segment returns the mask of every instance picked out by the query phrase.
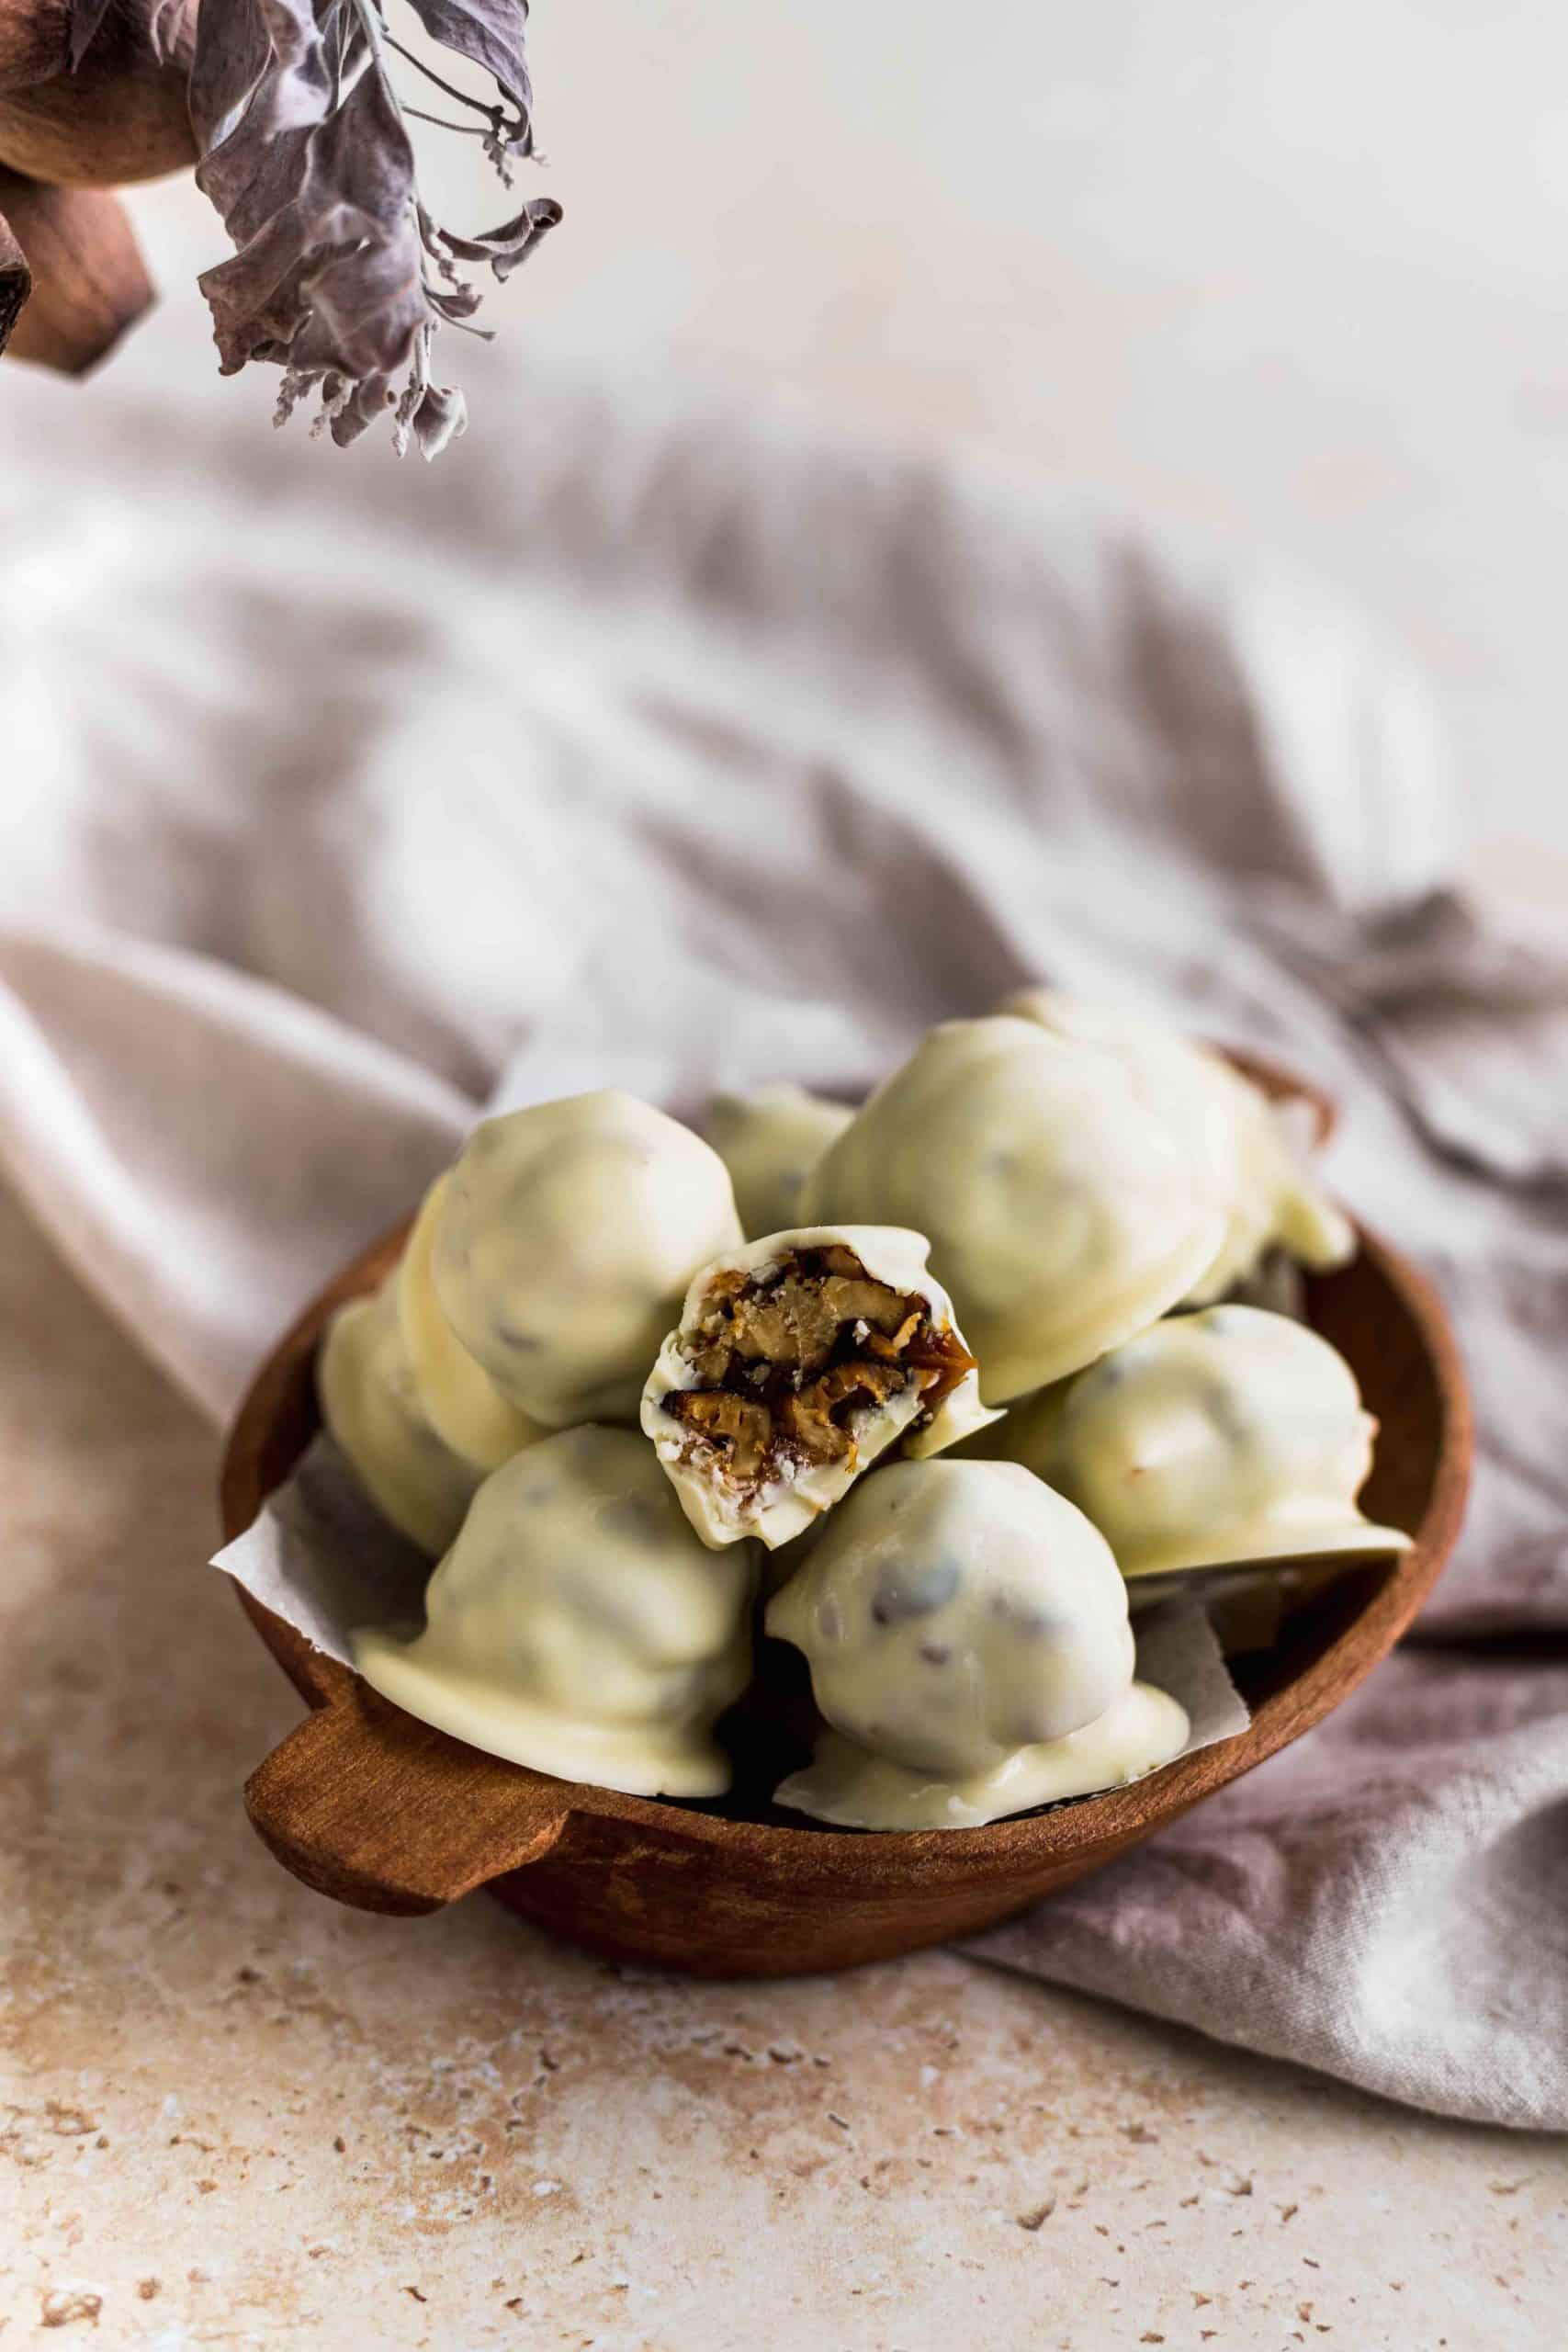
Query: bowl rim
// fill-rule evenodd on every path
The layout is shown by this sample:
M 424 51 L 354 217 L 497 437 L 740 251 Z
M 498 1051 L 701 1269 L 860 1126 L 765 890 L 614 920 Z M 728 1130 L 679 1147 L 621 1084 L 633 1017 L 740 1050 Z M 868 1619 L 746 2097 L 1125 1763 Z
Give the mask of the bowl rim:
M 661 1836 L 724 1847 L 761 1871 L 796 1870 L 828 1840 L 853 1850 L 866 1866 L 887 1865 L 897 1855 L 913 1876 L 941 1855 L 945 1872 L 968 1865 L 1067 1860 L 1089 1849 L 1116 1849 L 1257 1766 L 1318 1723 L 1355 1689 L 1399 1640 L 1430 1593 L 1459 1532 L 1469 1488 L 1473 1446 L 1472 1409 L 1461 1352 L 1443 1304 L 1429 1280 L 1393 1246 L 1353 1219 L 1359 1247 L 1406 1310 L 1430 1363 L 1441 1415 L 1438 1467 L 1428 1503 L 1409 1549 L 1395 1558 L 1376 1591 L 1303 1669 L 1259 1702 L 1245 1732 L 1187 1755 L 1122 1788 L 972 1828 L 872 1832 L 705 1812 L 686 1804 L 553 1778 L 434 1735 L 480 1775 L 513 1775 L 520 1844 L 536 1849 L 541 1821 L 547 1816 L 558 1831 L 574 1813 L 612 1818 Z M 239 1408 L 224 1449 L 220 1502 L 225 1543 L 245 1531 L 320 1427 L 310 1369 L 325 1322 L 339 1306 L 372 1288 L 390 1267 L 412 1220 L 402 1218 L 351 1261 L 316 1295 L 267 1355 Z M 369 1687 L 236 1584 L 236 1595 L 255 1629 L 312 1710 L 343 1714 L 360 1708 Z M 286 1413 L 294 1420 L 278 1479 L 267 1480 L 262 1468 Z M 414 1727 L 428 1748 L 430 1728 L 379 1700 L 378 1735 L 388 1736 L 388 1719 Z M 1292 1080 L 1288 1090 L 1323 1100 L 1313 1089 Z

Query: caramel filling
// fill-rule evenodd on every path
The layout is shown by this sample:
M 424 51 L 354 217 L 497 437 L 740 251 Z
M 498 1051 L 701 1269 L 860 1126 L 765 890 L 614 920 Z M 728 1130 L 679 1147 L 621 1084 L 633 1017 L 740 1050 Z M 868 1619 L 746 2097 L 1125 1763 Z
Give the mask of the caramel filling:
M 859 1419 L 915 1387 L 921 1397 L 919 1419 L 928 1418 L 976 1363 L 952 1329 L 932 1321 L 926 1300 L 874 1280 L 849 1249 L 838 1245 L 803 1251 L 762 1278 L 728 1272 L 714 1277 L 696 1329 L 682 1334 L 682 1347 L 703 1385 L 665 1392 L 661 1409 L 691 1430 L 695 1444 L 716 1454 L 727 1483 L 751 1491 L 825 1463 L 855 1462 Z

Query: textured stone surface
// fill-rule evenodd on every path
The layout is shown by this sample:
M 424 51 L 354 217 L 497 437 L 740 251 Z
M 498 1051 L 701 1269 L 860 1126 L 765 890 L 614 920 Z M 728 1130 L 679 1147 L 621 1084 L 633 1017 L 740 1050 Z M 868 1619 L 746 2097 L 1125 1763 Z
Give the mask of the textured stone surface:
M 1354 2352 L 1556 2346 L 1568 2277 L 1568 2158 L 1562 2145 L 1427 2121 L 1295 2073 L 937 1955 L 831 1981 L 728 1989 L 626 1973 L 551 1947 L 480 1900 L 425 1922 L 392 1923 L 335 1910 L 287 1879 L 251 1838 L 238 1801 L 244 1772 L 291 1722 L 296 1702 L 203 1560 L 212 1534 L 213 1438 L 107 1327 L 7 1202 L 0 1202 L 0 2341 L 136 2346 L 581 2346 L 633 2352 L 766 2345 L 779 2352 L 921 2352 L 928 2346 L 1354 2347 Z

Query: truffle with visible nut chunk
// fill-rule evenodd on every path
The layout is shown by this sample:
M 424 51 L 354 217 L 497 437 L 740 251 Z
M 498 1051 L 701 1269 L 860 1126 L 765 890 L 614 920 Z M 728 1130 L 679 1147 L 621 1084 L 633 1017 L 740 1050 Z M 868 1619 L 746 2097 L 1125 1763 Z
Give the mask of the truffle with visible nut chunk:
M 956 1325 L 946 1293 L 928 1271 L 923 1237 L 896 1227 L 807 1227 L 776 1234 L 725 1255 L 694 1277 L 679 1324 L 666 1340 L 644 1390 L 641 1419 L 693 1524 L 706 1543 L 718 1546 L 755 1534 L 772 1548 L 788 1543 L 837 1501 L 877 1458 L 899 1442 L 909 1454 L 933 1453 L 995 1419 L 980 1403 L 974 1358 Z

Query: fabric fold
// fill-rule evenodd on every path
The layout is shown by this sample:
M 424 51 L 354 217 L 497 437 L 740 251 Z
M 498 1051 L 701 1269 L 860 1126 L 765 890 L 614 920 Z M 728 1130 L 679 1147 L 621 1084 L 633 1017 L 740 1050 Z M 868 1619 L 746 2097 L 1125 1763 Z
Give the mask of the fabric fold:
M 73 923 L 49 936 L 0 931 L 0 1166 L 84 1281 L 192 1400 L 221 1419 L 232 1410 L 266 1348 L 332 1272 L 407 1208 L 455 1149 L 477 1109 L 454 1090 L 289 994 L 194 955 Z
M 1447 2115 L 1522 2128 L 1560 2130 L 1568 2112 L 1568 1800 L 1560 1766 L 1565 1663 L 1535 1668 L 1427 1654 L 1399 1654 L 1324 1724 L 1245 1780 L 1221 1791 L 1133 1854 L 1070 1887 L 1048 1905 L 968 1944 L 973 1955 L 1021 1973 L 1073 1984 Z

